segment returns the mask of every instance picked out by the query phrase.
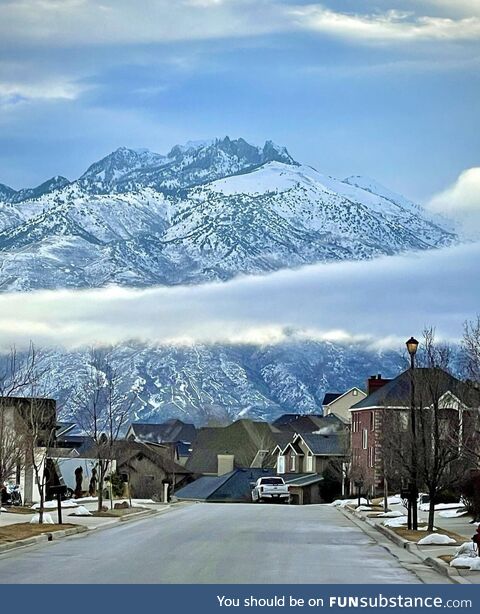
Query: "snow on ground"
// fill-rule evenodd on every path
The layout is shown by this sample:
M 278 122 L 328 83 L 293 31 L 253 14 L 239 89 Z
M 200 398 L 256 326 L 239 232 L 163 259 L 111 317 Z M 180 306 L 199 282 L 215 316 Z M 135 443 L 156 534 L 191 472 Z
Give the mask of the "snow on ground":
M 78 506 L 73 512 L 68 515 L 73 516 L 92 516 L 92 514 L 86 507 L 82 506 Z
M 408 521 L 407 517 L 402 515 L 401 517 L 395 517 L 388 520 L 383 523 L 383 525 L 387 527 L 391 527 L 395 528 L 402 527 L 405 525 L 407 525 Z
M 468 512 L 465 510 L 461 508 L 456 508 L 458 509 L 440 511 L 438 516 L 445 518 L 454 518 L 466 515 Z
M 5 508 L 1 507 L 0 508 L 0 512 L 7 512 L 7 510 Z
M 455 567 L 461 567 L 476 571 L 480 571 L 480 557 L 475 556 L 475 558 L 471 557 L 461 557 L 455 558 L 450 562 L 450 566 Z
M 55 524 L 53 520 L 51 515 L 48 513 L 44 513 L 43 516 L 43 523 L 46 524 Z M 31 518 L 30 523 L 33 524 L 39 524 L 40 516 L 39 514 L 36 514 Z
M 58 503 L 55 499 L 51 501 L 47 501 L 43 504 L 44 509 L 54 509 L 54 510 L 58 508 Z M 71 500 L 63 500 L 61 504 L 62 509 L 67 508 L 73 508 L 78 506 L 76 502 Z M 40 509 L 40 503 L 37 503 L 32 506 L 32 509 Z
M 443 534 L 430 534 L 420 539 L 417 543 L 419 545 L 447 545 L 454 544 L 455 540 L 448 536 Z
M 462 508 L 464 507 L 464 504 L 460 502 L 456 503 L 447 503 L 439 504 L 435 505 L 435 511 Z M 429 511 L 429 508 L 430 504 L 428 503 L 422 503 L 424 504 L 420 504 L 419 509 L 422 511 Z
M 336 500 L 330 504 L 329 505 L 337 507 L 345 507 L 348 505 L 356 505 L 358 502 L 358 498 L 354 498 L 356 499 L 344 499 Z M 360 505 L 364 505 L 368 504 L 368 502 L 365 498 L 361 498 L 360 501 Z
M 400 511 L 387 511 L 389 512 L 385 512 L 377 514 L 377 517 L 396 518 L 404 517 L 406 515 Z
M 456 549 L 455 558 L 466 557 L 473 557 L 477 556 L 477 553 L 475 545 L 473 542 L 465 542 Z

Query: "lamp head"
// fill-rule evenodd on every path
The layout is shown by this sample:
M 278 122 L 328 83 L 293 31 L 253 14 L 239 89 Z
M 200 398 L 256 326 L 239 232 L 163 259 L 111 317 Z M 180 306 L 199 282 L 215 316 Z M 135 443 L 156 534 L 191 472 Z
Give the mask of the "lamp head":
M 416 354 L 419 343 L 414 337 L 411 337 L 410 339 L 406 341 L 407 350 L 410 355 L 410 356 L 414 356 Z

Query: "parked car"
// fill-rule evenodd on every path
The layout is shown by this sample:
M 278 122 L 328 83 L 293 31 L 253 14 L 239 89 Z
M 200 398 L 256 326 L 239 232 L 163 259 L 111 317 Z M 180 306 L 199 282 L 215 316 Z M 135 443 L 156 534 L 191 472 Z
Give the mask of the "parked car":
M 252 501 L 258 503 L 266 501 L 290 503 L 290 495 L 288 487 L 282 477 L 273 477 L 262 477 L 257 480 L 252 491 Z

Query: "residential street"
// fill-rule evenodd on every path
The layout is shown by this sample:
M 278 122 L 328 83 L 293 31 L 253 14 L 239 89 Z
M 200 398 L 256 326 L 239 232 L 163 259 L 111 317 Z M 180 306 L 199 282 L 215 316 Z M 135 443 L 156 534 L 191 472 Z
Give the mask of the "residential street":
M 26 548 L 0 556 L 0 583 L 419 583 L 419 577 L 401 566 L 398 560 L 335 509 L 329 506 L 313 505 L 307 506 L 192 504 L 147 519 L 37 547 Z M 422 579 L 427 582 L 444 582 L 445 578 L 425 568 Z M 407 561 L 411 568 L 424 567 Z

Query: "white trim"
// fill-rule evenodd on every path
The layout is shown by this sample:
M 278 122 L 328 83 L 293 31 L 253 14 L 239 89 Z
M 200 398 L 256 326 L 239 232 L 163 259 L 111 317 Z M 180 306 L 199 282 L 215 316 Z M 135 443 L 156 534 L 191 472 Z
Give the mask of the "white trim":
M 348 394 L 354 390 L 356 390 L 363 395 L 363 398 L 356 402 L 359 402 L 368 396 L 364 391 L 355 386 L 343 393 L 332 401 L 329 403 L 322 406 L 325 407 L 329 407 L 334 404 Z

